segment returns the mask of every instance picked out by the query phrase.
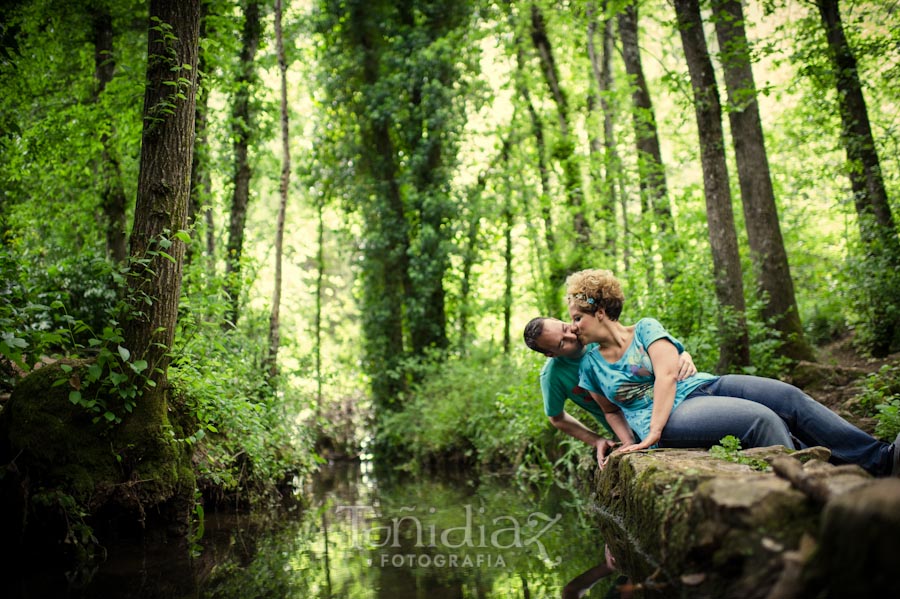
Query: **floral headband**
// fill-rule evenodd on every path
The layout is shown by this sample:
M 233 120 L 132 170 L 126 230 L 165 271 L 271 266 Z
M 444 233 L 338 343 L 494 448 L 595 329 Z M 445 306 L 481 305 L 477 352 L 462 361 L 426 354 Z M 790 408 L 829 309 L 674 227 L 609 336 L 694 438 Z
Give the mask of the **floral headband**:
M 585 302 L 590 305 L 595 305 L 596 301 L 595 298 L 587 296 L 583 293 L 577 293 L 570 296 L 580 301 Z

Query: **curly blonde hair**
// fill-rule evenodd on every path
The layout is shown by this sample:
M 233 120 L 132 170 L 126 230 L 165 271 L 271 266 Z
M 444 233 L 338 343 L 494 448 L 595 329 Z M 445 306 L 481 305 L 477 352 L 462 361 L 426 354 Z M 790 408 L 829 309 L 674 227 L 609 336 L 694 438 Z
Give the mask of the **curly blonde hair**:
M 625 298 L 618 280 L 611 271 L 602 269 L 587 269 L 569 275 L 566 280 L 566 299 L 569 305 L 573 305 L 585 312 L 593 314 L 601 307 L 604 311 L 606 316 L 612 320 L 618 320 L 622 310 Z

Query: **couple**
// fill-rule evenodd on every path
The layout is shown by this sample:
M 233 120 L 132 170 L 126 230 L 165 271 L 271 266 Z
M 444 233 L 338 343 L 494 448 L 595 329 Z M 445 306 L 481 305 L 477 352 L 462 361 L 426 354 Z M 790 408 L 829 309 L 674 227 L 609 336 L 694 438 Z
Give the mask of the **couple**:
M 542 369 L 541 383 L 546 413 L 554 427 L 594 447 L 601 469 L 615 443 L 596 434 L 566 412 L 563 405 L 568 398 L 587 410 L 622 442 L 621 453 L 656 447 L 710 447 L 729 434 L 739 437 L 742 447 L 781 445 L 796 449 L 795 438 L 801 446 L 823 446 L 831 449 L 833 462 L 857 464 L 875 476 L 900 476 L 900 435 L 893 445 L 873 438 L 793 386 L 774 379 L 743 375 L 716 376 L 697 372 L 682 344 L 652 318 L 644 318 L 629 327 L 618 322 L 625 300 L 619 282 L 609 270 L 584 270 L 569 276 L 566 283 L 571 324 L 549 318 L 535 318 L 525 327 L 525 343 L 550 358 Z

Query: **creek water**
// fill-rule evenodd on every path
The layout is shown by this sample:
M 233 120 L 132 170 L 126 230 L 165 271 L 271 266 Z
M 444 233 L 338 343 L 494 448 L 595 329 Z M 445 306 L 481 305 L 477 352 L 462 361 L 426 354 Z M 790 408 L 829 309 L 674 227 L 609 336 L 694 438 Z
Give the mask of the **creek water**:
M 483 476 L 476 480 L 464 475 L 376 477 L 368 463 L 325 466 L 306 491 L 312 502 L 308 507 L 261 517 L 214 514 L 205 516 L 205 533 L 196 545 L 110 546 L 107 560 L 93 570 L 72 572 L 25 569 L 5 578 L 3 596 L 18 599 L 41 597 L 102 598 L 337 598 L 517 598 L 575 596 L 605 597 L 615 581 L 591 575 L 604 560 L 604 544 L 575 493 L 553 484 L 527 489 L 502 476 Z

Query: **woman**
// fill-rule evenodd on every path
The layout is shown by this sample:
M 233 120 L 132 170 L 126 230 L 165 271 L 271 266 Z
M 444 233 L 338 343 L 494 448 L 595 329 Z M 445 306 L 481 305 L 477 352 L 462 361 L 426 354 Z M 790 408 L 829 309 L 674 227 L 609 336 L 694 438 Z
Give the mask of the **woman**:
M 610 271 L 596 269 L 577 272 L 567 278 L 567 300 L 573 324 L 582 343 L 596 342 L 600 345 L 582 360 L 579 373 L 579 385 L 590 392 L 607 415 L 608 422 L 623 442 L 622 453 L 656 446 L 671 447 L 710 446 L 735 430 L 753 430 L 752 422 L 770 422 L 777 417 L 782 424 L 763 438 L 754 438 L 752 432 L 740 440 L 743 447 L 777 445 L 795 448 L 794 437 L 804 446 L 818 445 L 830 448 L 834 463 L 856 463 L 875 476 L 900 475 L 900 435 L 893 445 L 879 441 L 849 423 L 793 386 L 774 379 L 743 375 L 716 376 L 701 372 L 682 381 L 676 381 L 677 356 L 685 348 L 654 319 L 645 318 L 628 327 L 618 321 L 625 301 L 619 282 Z M 636 441 L 631 433 L 632 429 L 640 437 Z M 683 430 L 690 421 L 690 430 Z

